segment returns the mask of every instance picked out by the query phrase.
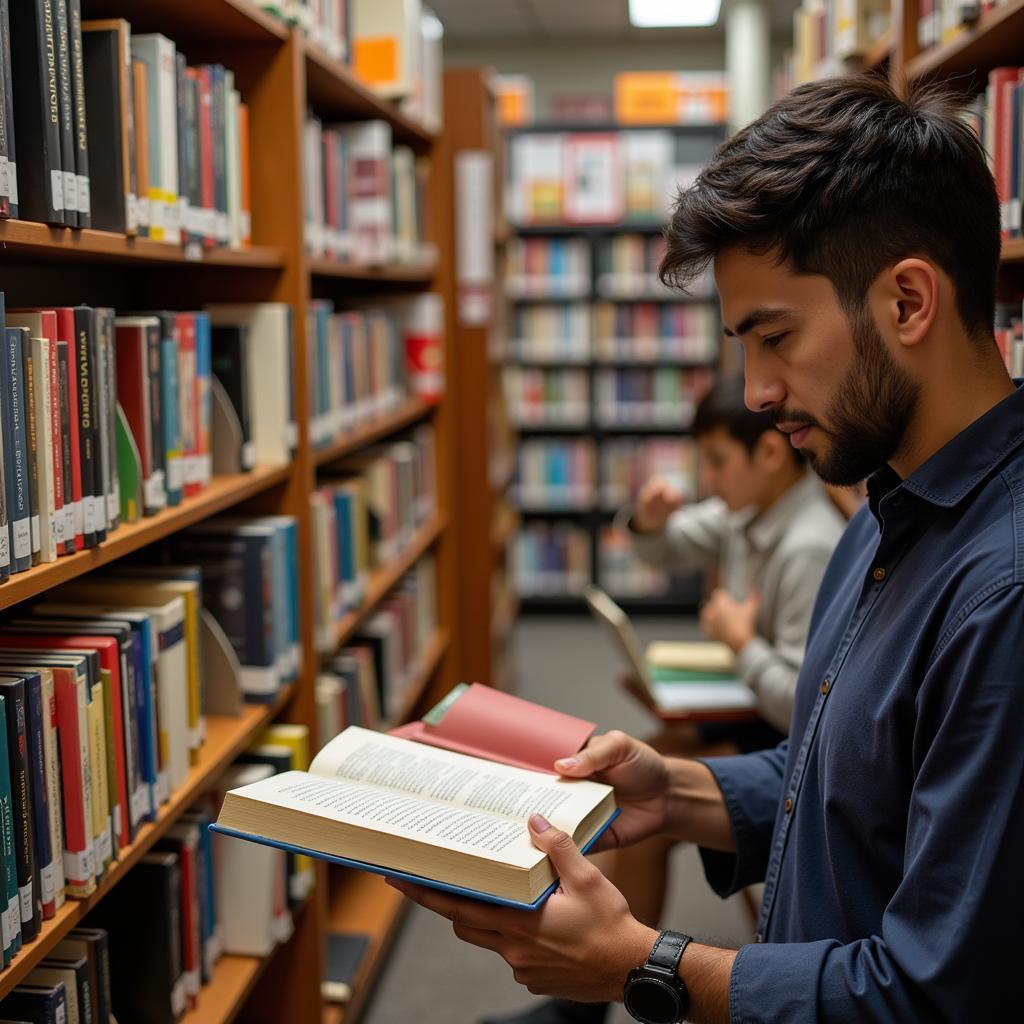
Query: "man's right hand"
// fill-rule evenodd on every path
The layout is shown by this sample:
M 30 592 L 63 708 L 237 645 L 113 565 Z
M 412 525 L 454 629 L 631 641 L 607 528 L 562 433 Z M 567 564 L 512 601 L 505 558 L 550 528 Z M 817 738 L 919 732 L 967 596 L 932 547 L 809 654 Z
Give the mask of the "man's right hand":
M 683 505 L 683 496 L 662 477 L 653 477 L 642 488 L 635 502 L 631 522 L 632 528 L 639 533 L 652 533 L 661 531 L 665 526 L 669 516 Z
M 559 773 L 568 778 L 592 778 L 613 787 L 621 814 L 593 847 L 591 852 L 631 845 L 666 830 L 668 797 L 670 779 L 665 760 L 656 750 L 618 730 L 592 738 L 585 748 L 572 757 L 556 761 L 554 766 Z

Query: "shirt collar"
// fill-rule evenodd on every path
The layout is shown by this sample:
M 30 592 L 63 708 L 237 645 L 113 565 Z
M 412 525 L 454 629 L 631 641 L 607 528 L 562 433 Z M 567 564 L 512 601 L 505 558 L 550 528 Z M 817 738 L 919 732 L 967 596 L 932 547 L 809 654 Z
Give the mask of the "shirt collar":
M 754 548 L 762 551 L 775 546 L 788 528 L 795 513 L 813 499 L 816 492 L 820 492 L 823 486 L 811 472 L 805 471 L 803 477 L 780 497 L 775 503 L 762 513 L 753 515 L 746 525 L 746 531 L 748 539 Z
M 1014 379 L 1015 391 L 968 426 L 928 459 L 903 482 L 891 466 L 885 465 L 868 479 L 869 504 L 875 517 L 879 518 L 879 504 L 888 493 L 900 486 L 906 491 L 932 504 L 942 507 L 955 507 L 983 480 L 990 476 L 1009 454 L 1024 445 L 1024 380 Z

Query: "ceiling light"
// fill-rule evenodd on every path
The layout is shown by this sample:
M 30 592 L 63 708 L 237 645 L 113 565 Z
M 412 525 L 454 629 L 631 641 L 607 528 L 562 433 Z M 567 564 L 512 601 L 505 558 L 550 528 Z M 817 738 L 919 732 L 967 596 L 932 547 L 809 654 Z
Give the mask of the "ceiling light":
M 655 27 L 702 27 L 714 25 L 718 19 L 722 0 L 629 0 L 629 20 L 633 26 L 642 28 Z

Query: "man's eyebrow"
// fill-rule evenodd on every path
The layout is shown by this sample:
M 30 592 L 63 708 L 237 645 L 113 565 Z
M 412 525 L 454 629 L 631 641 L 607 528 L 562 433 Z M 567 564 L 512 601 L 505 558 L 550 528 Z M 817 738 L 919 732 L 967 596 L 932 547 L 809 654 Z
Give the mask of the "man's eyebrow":
M 755 327 L 776 322 L 796 315 L 796 310 L 791 308 L 777 307 L 757 309 L 753 311 L 739 323 L 735 330 L 723 326 L 723 333 L 729 337 L 741 337 Z

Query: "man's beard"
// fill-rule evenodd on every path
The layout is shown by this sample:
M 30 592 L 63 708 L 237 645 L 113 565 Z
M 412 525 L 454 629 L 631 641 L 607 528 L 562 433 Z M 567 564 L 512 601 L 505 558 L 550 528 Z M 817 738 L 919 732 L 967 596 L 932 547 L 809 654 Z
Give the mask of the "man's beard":
M 832 440 L 830 450 L 821 453 L 803 451 L 817 475 L 827 483 L 839 486 L 851 486 L 863 480 L 891 459 L 903 443 L 910 423 L 919 405 L 920 387 L 892 358 L 874 324 L 866 313 L 855 315 L 852 326 L 855 352 L 852 366 L 825 408 L 827 429 L 805 412 L 780 410 L 775 414 L 776 422 L 804 423 L 816 426 Z

